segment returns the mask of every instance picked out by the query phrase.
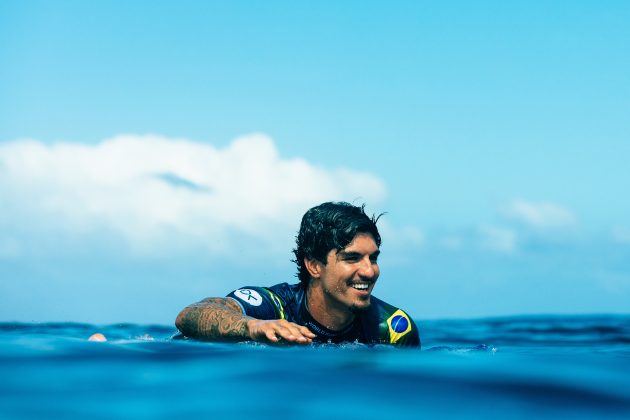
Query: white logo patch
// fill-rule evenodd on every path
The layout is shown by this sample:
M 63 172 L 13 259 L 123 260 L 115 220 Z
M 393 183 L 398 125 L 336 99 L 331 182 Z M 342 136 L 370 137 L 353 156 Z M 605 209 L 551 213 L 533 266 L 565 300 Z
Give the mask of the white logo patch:
M 262 303 L 262 298 L 260 294 L 256 291 L 251 289 L 239 289 L 234 292 L 235 296 L 247 303 L 253 306 L 260 306 Z

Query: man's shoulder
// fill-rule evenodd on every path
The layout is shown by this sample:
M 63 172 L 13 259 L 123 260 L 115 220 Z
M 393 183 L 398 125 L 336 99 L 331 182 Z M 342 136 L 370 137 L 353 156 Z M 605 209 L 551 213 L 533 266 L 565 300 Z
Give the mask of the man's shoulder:
M 371 323 L 378 324 L 381 337 L 386 337 L 391 344 L 397 344 L 415 346 L 420 346 L 418 328 L 409 314 L 401 308 L 390 304 L 376 297 L 372 296 L 368 319 L 364 320 Z
M 243 313 L 258 319 L 286 319 L 292 316 L 293 303 L 299 301 L 299 285 L 291 285 L 287 283 L 281 283 L 269 287 L 257 286 L 248 286 L 242 287 L 231 292 L 227 296 L 235 300 L 240 306 Z

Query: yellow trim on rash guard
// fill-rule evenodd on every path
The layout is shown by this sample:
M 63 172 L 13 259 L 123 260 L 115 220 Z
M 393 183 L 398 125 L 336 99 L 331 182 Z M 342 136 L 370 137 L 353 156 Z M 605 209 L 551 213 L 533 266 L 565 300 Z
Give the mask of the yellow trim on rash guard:
M 398 342 L 401 338 L 412 330 L 412 323 L 409 317 L 401 310 L 399 309 L 391 315 L 387 320 L 388 327 L 390 336 L 390 344 L 394 344 Z M 405 330 L 398 332 L 394 328 L 400 329 L 399 319 L 396 325 L 392 325 L 393 320 L 397 317 L 401 317 L 406 320 L 407 326 Z
M 265 289 L 268 293 L 271 299 L 275 305 L 278 311 L 280 318 L 278 319 L 286 319 L 286 314 L 285 316 L 284 308 L 279 298 L 275 293 L 268 289 Z

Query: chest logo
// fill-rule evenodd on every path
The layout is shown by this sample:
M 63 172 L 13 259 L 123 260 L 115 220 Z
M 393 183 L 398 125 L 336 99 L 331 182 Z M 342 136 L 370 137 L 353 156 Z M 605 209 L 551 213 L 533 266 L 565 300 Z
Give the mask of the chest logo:
M 253 306 L 259 306 L 262 304 L 263 300 L 261 296 L 257 291 L 250 289 L 239 289 L 234 292 L 235 296 L 247 303 Z

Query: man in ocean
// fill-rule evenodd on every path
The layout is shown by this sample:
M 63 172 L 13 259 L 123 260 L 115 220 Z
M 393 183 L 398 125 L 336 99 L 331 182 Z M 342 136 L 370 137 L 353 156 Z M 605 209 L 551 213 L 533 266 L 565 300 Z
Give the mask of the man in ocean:
M 243 341 L 250 340 L 269 343 L 307 344 L 313 342 L 337 343 L 354 342 L 369 344 L 390 344 L 408 347 L 420 347 L 419 332 L 410 316 L 403 311 L 378 299 L 371 294 L 380 272 L 377 260 L 380 250 L 381 238 L 376 225 L 379 217 L 369 217 L 361 207 L 342 202 L 327 202 L 308 210 L 303 217 L 294 251 L 300 283 L 293 285 L 283 283 L 268 287 L 249 286 L 233 291 L 224 298 L 207 298 L 182 310 L 177 317 L 176 326 L 184 336 L 207 341 Z

